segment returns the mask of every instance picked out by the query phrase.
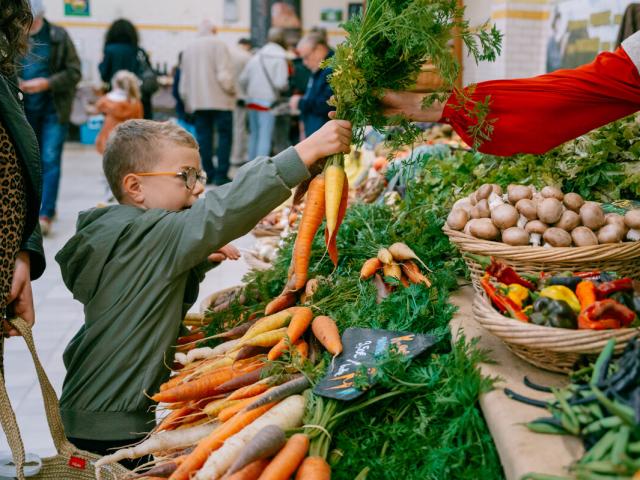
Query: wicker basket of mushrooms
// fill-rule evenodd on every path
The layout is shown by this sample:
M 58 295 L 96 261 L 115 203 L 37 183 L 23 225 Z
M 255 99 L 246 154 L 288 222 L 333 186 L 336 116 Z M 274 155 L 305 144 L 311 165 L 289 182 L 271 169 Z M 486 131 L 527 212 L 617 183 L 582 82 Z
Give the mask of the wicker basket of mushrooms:
M 605 213 L 601 205 L 595 202 L 586 201 L 576 193 L 564 193 L 557 187 L 547 186 L 538 191 L 532 186 L 511 184 L 505 191 L 497 184 L 485 184 L 470 195 L 455 202 L 443 230 L 462 252 L 471 270 L 475 287 L 482 270 L 466 253 L 497 257 L 517 268 L 523 273 L 599 270 L 610 270 L 635 278 L 640 278 L 640 245 L 635 241 L 640 240 L 640 210 L 631 210 L 622 215 L 615 213 Z

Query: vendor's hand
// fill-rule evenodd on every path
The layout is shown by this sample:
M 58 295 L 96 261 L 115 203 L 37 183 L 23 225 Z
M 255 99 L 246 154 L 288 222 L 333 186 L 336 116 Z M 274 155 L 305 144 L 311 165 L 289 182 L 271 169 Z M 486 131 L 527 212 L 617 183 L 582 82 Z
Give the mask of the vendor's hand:
M 11 289 L 7 303 L 13 307 L 13 312 L 17 316 L 25 320 L 30 327 L 35 323 L 35 315 L 32 292 L 30 274 L 30 260 L 28 252 L 22 251 L 17 255 Z M 11 336 L 15 336 L 19 335 L 18 330 L 5 326 L 5 331 Z
M 300 158 L 307 167 L 310 166 L 320 159 L 338 153 L 349 153 L 351 148 L 351 142 L 352 134 L 350 122 L 343 120 L 330 120 L 317 131 L 295 146 L 295 148 Z
M 291 97 L 289 101 L 289 106 L 290 110 L 295 112 L 299 110 L 299 103 L 302 97 L 301 95 L 297 94 L 292 96 Z
M 382 113 L 387 117 L 402 115 L 411 121 L 426 122 L 436 122 L 440 120 L 445 105 L 437 101 L 431 106 L 425 109 L 422 108 L 422 103 L 426 95 L 422 93 L 408 92 L 401 92 L 388 90 L 381 99 Z
M 219 263 L 227 259 L 232 260 L 238 260 L 241 256 L 240 252 L 237 248 L 230 244 L 228 244 L 212 254 L 208 258 L 209 261 L 213 263 Z
M 50 83 L 47 78 L 39 77 L 33 79 L 24 81 L 20 83 L 20 89 L 26 93 L 30 94 L 39 93 L 50 89 Z

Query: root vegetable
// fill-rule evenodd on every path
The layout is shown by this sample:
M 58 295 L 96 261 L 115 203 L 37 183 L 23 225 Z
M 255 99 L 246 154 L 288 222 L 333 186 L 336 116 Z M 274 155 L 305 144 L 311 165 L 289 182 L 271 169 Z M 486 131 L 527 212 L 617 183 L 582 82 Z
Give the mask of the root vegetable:
M 383 265 L 379 258 L 375 257 L 377 258 L 372 258 L 367 260 L 363 265 L 360 272 L 360 279 L 367 279 L 374 275 Z
M 393 263 L 393 257 L 391 253 L 388 249 L 384 248 L 381 248 L 378 252 L 377 258 L 384 264 L 389 264 Z
M 256 401 L 244 408 L 244 411 L 248 411 L 262 406 L 271 402 L 276 402 L 282 400 L 282 399 L 302 392 L 306 389 L 310 387 L 310 381 L 303 375 L 296 375 L 290 380 L 276 387 L 270 389 L 260 396 Z
M 402 263 L 402 268 L 403 272 L 412 283 L 422 283 L 427 287 L 431 287 L 431 282 L 427 277 L 423 275 L 419 268 L 416 264 L 409 260 Z
M 538 204 L 537 209 L 537 213 L 539 220 L 545 223 L 549 224 L 553 224 L 559 221 L 562 215 L 563 211 L 561 202 L 555 198 L 545 198 Z
M 307 295 L 307 299 L 313 297 L 319 286 L 319 282 L 318 279 L 314 278 L 309 280 L 308 281 L 305 287 L 305 292 L 303 292 Z
M 212 337 L 213 338 L 228 338 L 233 339 L 242 337 L 257 320 L 258 319 L 253 319 L 242 323 L 239 325 L 225 332 L 223 332 Z
M 296 343 L 307 329 L 309 326 L 313 317 L 313 312 L 308 307 L 298 307 L 295 311 L 286 332 L 286 337 L 281 340 L 269 351 L 268 358 L 271 361 L 276 360 L 283 353 L 287 350 L 287 338 L 290 343 Z
M 543 236 L 544 241 L 553 247 L 567 247 L 571 246 L 572 240 L 571 235 L 563 229 L 553 227 L 546 230 Z
M 269 389 L 269 382 L 271 381 L 271 377 L 269 377 L 253 384 L 241 388 L 230 394 L 228 398 L 229 400 L 246 398 L 258 395 L 264 392 Z
M 396 242 L 389 247 L 389 250 L 395 260 L 399 262 L 407 260 L 416 260 L 422 265 L 425 270 L 429 270 L 422 260 L 418 257 L 414 251 L 404 243 L 400 242 Z
M 590 246 L 594 245 L 598 245 L 598 239 L 595 233 L 587 227 L 581 226 L 575 228 L 571 233 L 572 240 L 576 247 Z
M 534 201 L 530 199 L 523 199 L 519 201 L 515 206 L 519 213 L 524 216 L 529 220 L 533 220 L 537 219 L 537 207 Z
M 297 298 L 294 293 L 284 293 L 277 297 L 272 300 L 265 308 L 265 315 L 270 315 L 274 314 L 294 305 L 295 305 Z
M 264 428 L 272 424 L 283 430 L 287 430 L 299 427 L 301 424 L 305 406 L 305 399 L 299 395 L 292 395 L 284 400 L 262 415 L 245 426 L 232 436 L 228 437 L 223 446 L 209 455 L 201 469 L 195 475 L 194 480 L 209 480 L 219 478 L 239 456 L 252 439 Z
M 580 225 L 580 218 L 579 214 L 571 210 L 565 210 L 562 214 L 560 220 L 553 226 L 559 228 L 560 228 L 568 232 L 570 232 L 575 228 Z
M 562 191 L 558 188 L 553 186 L 546 186 L 540 191 L 541 195 L 545 198 L 554 198 L 560 201 L 564 200 L 564 195 Z
M 270 461 L 269 459 L 262 459 L 257 461 L 253 462 L 245 467 L 239 471 L 227 477 L 222 477 L 226 480 L 257 480 L 266 467 Z
M 280 451 L 286 442 L 286 437 L 284 431 L 278 425 L 267 425 L 254 436 L 241 451 L 238 456 L 228 470 L 227 475 L 235 473 L 254 461 L 273 456 Z
M 238 351 L 234 361 L 238 361 L 253 357 L 258 355 L 267 354 L 270 348 L 267 347 L 245 346 Z
M 477 238 L 488 240 L 495 240 L 498 236 L 500 232 L 490 219 L 486 218 L 481 219 L 477 219 L 470 227 L 470 234 Z
M 218 409 L 216 417 L 219 422 L 225 422 L 249 405 L 256 401 L 259 397 L 259 395 L 254 396 L 238 400 L 231 400 L 224 408 Z
M 332 233 L 329 232 L 328 225 L 325 229 L 325 244 L 327 248 L 327 252 L 335 267 L 337 267 L 338 261 L 337 238 L 338 231 L 341 224 L 345 217 L 348 204 L 349 187 L 348 180 L 345 176 L 342 188 L 342 194 L 338 211 L 336 224 Z
M 289 439 L 284 447 L 273 459 L 260 476 L 258 480 L 288 480 L 293 474 L 306 456 L 309 446 L 309 439 L 307 435 L 303 434 L 295 434 Z
M 243 340 L 243 345 L 257 346 L 264 347 L 272 347 L 278 343 L 282 339 L 286 336 L 287 327 L 283 327 L 275 330 L 272 330 L 255 336 L 244 341 Z
M 156 394 L 151 397 L 155 402 L 176 402 L 190 400 L 197 400 L 215 395 L 217 387 L 234 377 L 234 373 L 231 367 L 224 367 L 197 379 L 171 387 Z
M 529 244 L 529 235 L 524 229 L 516 227 L 512 227 L 507 229 L 502 232 L 502 242 L 514 246 L 525 246 Z
M 241 343 L 258 335 L 287 326 L 291 320 L 292 312 L 288 309 L 263 318 L 259 320 L 245 333 L 240 342 Z
M 494 209 L 491 213 L 491 219 L 494 225 L 501 230 L 506 229 L 513 227 L 517 224 L 519 216 L 518 212 L 515 207 L 505 204 Z
M 510 184 L 507 189 L 508 201 L 514 206 L 519 200 L 524 199 L 532 199 L 532 189 L 528 186 Z
M 331 480 L 331 468 L 324 458 L 316 456 L 306 457 L 300 466 L 296 475 L 295 480 Z
M 327 316 L 317 316 L 312 323 L 312 331 L 314 335 L 323 346 L 334 356 L 340 354 L 342 351 L 342 344 L 337 326 L 334 320 Z
M 455 209 L 450 212 L 447 218 L 447 224 L 451 229 L 459 231 L 463 229 L 469 219 L 467 212 L 461 209 Z
M 601 228 L 605 223 L 604 213 L 602 209 L 598 204 L 591 202 L 586 202 L 580 209 L 580 217 L 583 225 L 595 231 Z
M 385 277 L 389 277 L 394 278 L 397 280 L 401 280 L 402 273 L 401 269 L 399 265 L 395 263 L 391 264 L 385 265 L 383 267 L 383 272 Z
M 262 368 L 258 368 L 254 370 L 235 377 L 216 388 L 216 393 L 221 394 L 228 393 L 255 383 L 260 380 L 263 370 Z
M 584 203 L 585 203 L 583 199 L 579 194 L 573 193 L 568 193 L 564 195 L 563 202 L 566 208 L 576 212 L 579 212 Z
M 109 455 L 102 457 L 96 461 L 95 467 L 97 471 L 103 466 L 126 459 L 133 459 L 142 457 L 156 452 L 191 446 L 207 436 L 218 428 L 220 424 L 214 423 L 209 423 L 187 429 L 172 431 L 166 431 L 153 434 L 148 438 L 142 442 L 132 447 L 121 449 Z
M 376 301 L 379 305 L 383 300 L 389 296 L 389 291 L 381 276 L 377 272 L 374 277 L 374 283 L 377 292 Z
M 336 228 L 342 195 L 345 178 L 344 168 L 339 165 L 333 164 L 327 166 L 324 173 L 325 177 L 325 198 L 326 220 L 329 239 L 332 236 Z

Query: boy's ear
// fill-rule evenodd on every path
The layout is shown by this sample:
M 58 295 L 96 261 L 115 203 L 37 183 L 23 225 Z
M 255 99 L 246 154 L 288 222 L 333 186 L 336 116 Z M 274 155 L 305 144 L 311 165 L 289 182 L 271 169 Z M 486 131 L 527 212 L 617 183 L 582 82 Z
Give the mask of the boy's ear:
M 130 198 L 134 203 L 141 204 L 144 202 L 144 193 L 140 181 L 140 177 L 132 173 L 125 175 L 122 181 L 123 190 L 124 196 Z

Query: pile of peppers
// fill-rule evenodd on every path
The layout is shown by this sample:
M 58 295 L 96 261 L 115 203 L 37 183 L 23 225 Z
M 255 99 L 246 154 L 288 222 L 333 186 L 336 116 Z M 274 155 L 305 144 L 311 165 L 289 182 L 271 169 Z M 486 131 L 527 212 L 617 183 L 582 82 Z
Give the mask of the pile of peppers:
M 494 259 L 473 255 L 474 259 L 485 268 L 485 273 L 481 281 L 481 285 L 494 307 L 502 314 L 521 321 L 556 328 L 601 330 L 625 328 L 637 325 L 640 315 L 640 282 L 635 282 L 629 278 L 619 278 L 612 272 L 569 272 L 551 276 L 543 273 L 537 277 L 520 275 L 511 267 Z

